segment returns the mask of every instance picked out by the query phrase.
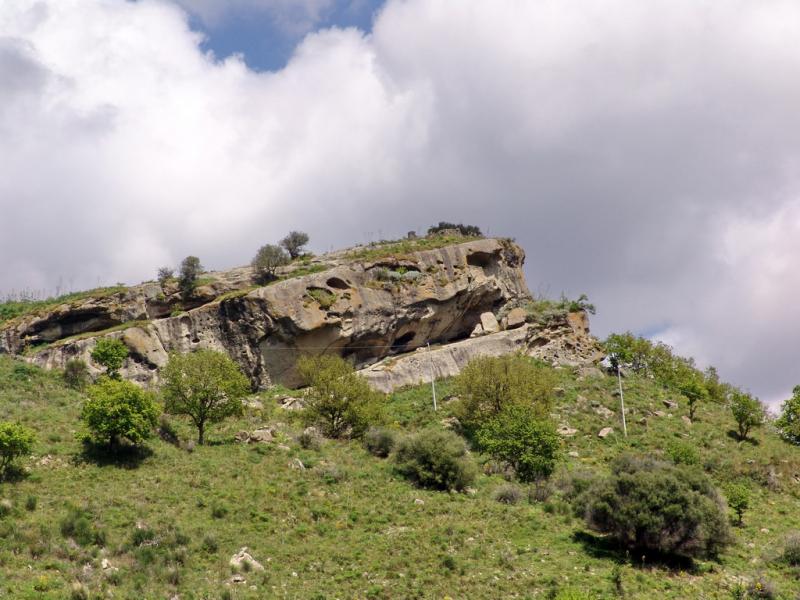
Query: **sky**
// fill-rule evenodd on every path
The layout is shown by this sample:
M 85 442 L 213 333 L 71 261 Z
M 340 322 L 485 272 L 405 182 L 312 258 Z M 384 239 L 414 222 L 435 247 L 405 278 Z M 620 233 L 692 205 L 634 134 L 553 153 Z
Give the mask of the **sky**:
M 794 267 L 800 244 L 800 4 L 794 0 L 586 0 L 579 3 L 538 0 L 117 0 L 2 0 L 0 10 L 0 295 L 27 290 L 62 291 L 153 278 L 157 269 L 193 254 L 214 270 L 248 263 L 257 248 L 296 228 L 309 232 L 314 252 L 404 234 L 443 220 L 479 225 L 488 234 L 514 237 L 527 251 L 526 273 L 532 292 L 553 296 L 587 294 L 598 310 L 591 323 L 597 336 L 626 329 L 662 340 L 775 406 L 800 380 L 799 269 Z

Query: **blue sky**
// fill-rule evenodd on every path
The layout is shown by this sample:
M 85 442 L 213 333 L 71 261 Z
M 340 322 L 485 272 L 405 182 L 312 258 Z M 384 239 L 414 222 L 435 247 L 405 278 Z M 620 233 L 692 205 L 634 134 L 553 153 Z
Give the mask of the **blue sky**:
M 335 0 L 331 5 L 321 9 L 319 19 L 306 19 L 295 10 L 289 15 L 287 9 L 266 10 L 257 8 L 237 7 L 214 19 L 204 19 L 196 13 L 191 16 L 192 27 L 205 33 L 208 37 L 203 47 L 213 51 L 219 59 L 235 53 L 244 55 L 247 66 L 258 71 L 275 71 L 284 67 L 298 44 L 307 33 L 321 29 L 333 27 L 343 28 L 354 27 L 368 33 L 371 31 L 374 14 L 384 4 L 384 0 Z

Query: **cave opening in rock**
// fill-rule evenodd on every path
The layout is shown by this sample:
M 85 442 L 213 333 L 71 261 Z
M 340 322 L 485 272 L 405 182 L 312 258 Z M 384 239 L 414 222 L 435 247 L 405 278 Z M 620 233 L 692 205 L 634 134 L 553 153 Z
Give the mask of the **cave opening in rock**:
M 391 346 L 391 351 L 399 353 L 406 351 L 408 345 L 412 342 L 416 335 L 416 333 L 412 331 L 406 333 L 395 339 Z
M 326 282 L 327 286 L 335 289 L 346 290 L 351 287 L 342 279 L 337 277 L 330 277 Z

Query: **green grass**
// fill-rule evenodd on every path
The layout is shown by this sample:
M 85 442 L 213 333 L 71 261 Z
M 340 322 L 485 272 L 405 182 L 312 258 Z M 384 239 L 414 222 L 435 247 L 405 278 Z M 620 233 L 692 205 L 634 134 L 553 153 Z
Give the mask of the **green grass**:
M 391 462 L 370 456 L 357 441 L 325 441 L 319 451 L 302 449 L 292 438 L 302 430 L 297 413 L 276 408 L 274 396 L 287 390 L 270 390 L 258 395 L 265 407 L 210 430 L 211 444 L 189 452 L 157 439 L 149 441 L 149 455 L 119 464 L 85 457 L 76 438 L 82 396 L 62 386 L 59 376 L 0 355 L 0 419 L 18 421 L 38 432 L 33 456 L 21 461 L 29 476 L 0 484 L 0 496 L 11 503 L 10 513 L 0 519 L 0 597 L 54 599 L 69 597 L 70 585 L 81 580 L 95 597 L 168 598 L 177 593 L 183 599 L 222 598 L 232 573 L 227 560 L 244 545 L 266 571 L 243 573 L 248 583 L 231 587 L 233 598 L 546 598 L 579 590 L 591 598 L 614 598 L 618 580 L 628 598 L 730 598 L 736 577 L 763 575 L 775 584 L 783 598 L 793 598 L 800 590 L 796 572 L 779 560 L 786 532 L 800 529 L 800 486 L 793 478 L 800 470 L 800 449 L 783 442 L 767 428 L 754 433 L 758 444 L 740 443 L 726 434 L 734 425 L 724 406 L 709 404 L 700 408 L 694 425 L 683 424 L 684 404 L 672 412 L 661 404 L 666 395 L 649 380 L 632 377 L 624 382 L 630 435 L 624 440 L 618 422 L 597 416 L 593 403 L 617 410 L 614 378 L 577 380 L 569 370 L 558 370 L 562 392 L 553 415 L 579 432 L 564 443 L 565 459 L 554 481 L 580 469 L 603 473 L 612 459 L 626 449 L 664 453 L 675 440 L 692 446 L 718 486 L 744 480 L 752 490 L 752 509 L 744 514 L 744 526 L 734 528 L 736 542 L 716 561 L 700 561 L 690 571 L 645 564 L 589 543 L 582 521 L 573 517 L 557 493 L 545 502 L 500 504 L 493 495 L 506 482 L 498 475 L 480 475 L 473 495 L 418 490 L 392 472 Z M 429 385 L 411 388 L 392 394 L 387 405 L 389 426 L 402 433 L 436 425 L 449 414 L 451 382 L 438 383 L 440 411 L 433 413 Z M 233 442 L 234 433 L 268 424 L 279 427 L 285 451 L 276 444 L 247 446 Z M 171 421 L 181 439 L 192 439 L 195 433 L 184 420 Z M 614 426 L 615 434 L 602 441 L 595 434 L 604 425 Z M 66 539 L 61 531 L 78 531 L 84 546 Z M 663 410 L 665 416 L 637 422 L 649 410 Z M 119 571 L 101 569 L 104 557 Z M 307 469 L 291 468 L 297 458 Z
M 478 237 L 456 236 L 432 236 L 413 239 L 406 239 L 395 241 L 389 241 L 372 244 L 367 247 L 358 249 L 348 253 L 347 258 L 361 260 L 374 260 L 390 256 L 402 256 L 417 252 L 437 249 L 448 246 L 474 241 L 482 238 Z
M 41 314 L 48 311 L 57 306 L 72 303 L 89 298 L 102 298 L 128 290 L 127 286 L 113 286 L 72 293 L 42 300 L 8 301 L 0 303 L 0 323 L 32 314 Z

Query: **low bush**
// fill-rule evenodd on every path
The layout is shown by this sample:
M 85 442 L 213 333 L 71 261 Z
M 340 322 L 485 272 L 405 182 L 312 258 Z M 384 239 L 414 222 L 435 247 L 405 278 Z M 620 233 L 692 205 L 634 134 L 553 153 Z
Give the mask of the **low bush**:
M 72 540 L 81 546 L 88 546 L 92 545 L 103 546 L 105 543 L 105 533 L 95 525 L 93 517 L 87 510 L 73 506 L 68 506 L 66 514 L 60 523 L 60 531 L 63 536 Z
M 800 532 L 794 531 L 788 534 L 785 541 L 783 553 L 783 559 L 789 564 L 793 566 L 800 566 Z
M 721 498 L 707 477 L 698 470 L 683 466 L 675 466 L 646 457 L 624 455 L 614 462 L 611 475 L 593 486 L 586 496 L 586 520 L 589 527 L 612 536 L 623 547 L 640 555 L 650 552 L 691 557 L 714 556 L 732 540 Z
M 35 437 L 33 431 L 19 424 L 10 422 L 0 422 L 0 478 L 4 477 L 8 472 L 15 460 L 30 453 L 34 442 Z
M 81 412 L 81 419 L 90 432 L 87 439 L 116 452 L 123 444 L 138 446 L 151 436 L 152 430 L 156 426 L 159 412 L 155 404 L 152 394 L 130 382 L 103 377 L 89 389 L 89 398 L 85 403 Z
M 673 463 L 687 465 L 697 465 L 700 461 L 700 457 L 696 449 L 688 444 L 676 440 L 669 443 L 667 446 L 666 452 Z
M 366 432 L 363 439 L 364 446 L 369 453 L 375 456 L 382 458 L 387 458 L 394 448 L 396 443 L 396 436 L 394 432 L 385 428 L 370 427 Z
M 63 376 L 64 382 L 71 388 L 79 391 L 84 389 L 88 384 L 90 380 L 88 367 L 85 361 L 75 358 L 66 362 Z
M 316 428 L 312 427 L 308 427 L 298 436 L 297 440 L 300 446 L 305 449 L 318 451 L 321 448 L 322 440 L 320 435 Z
M 505 484 L 496 489 L 493 495 L 494 499 L 499 502 L 504 504 L 515 505 L 523 498 L 523 491 L 517 486 L 513 484 Z
M 443 490 L 463 490 L 474 482 L 477 471 L 467 452 L 464 440 L 452 432 L 444 430 L 428 429 L 404 439 L 399 443 L 395 456 L 395 462 L 397 471 L 421 487 Z
M 759 574 L 748 586 L 748 598 L 772 600 L 779 597 L 775 584 L 764 576 Z

